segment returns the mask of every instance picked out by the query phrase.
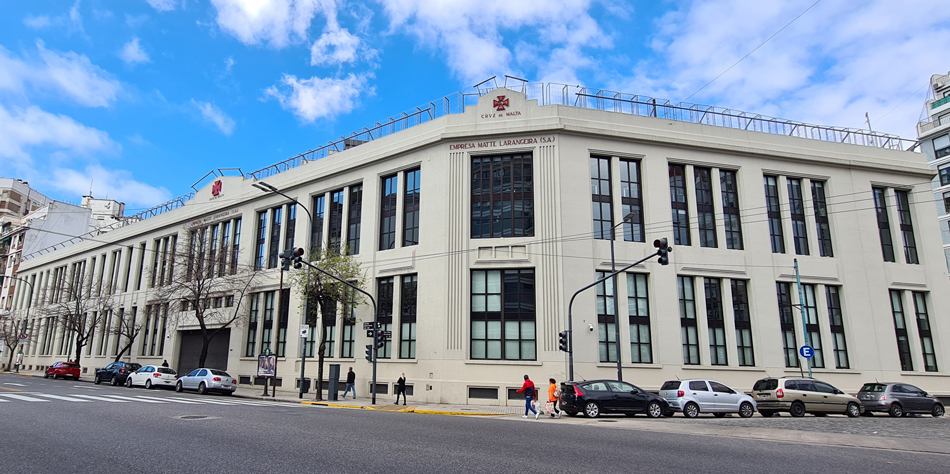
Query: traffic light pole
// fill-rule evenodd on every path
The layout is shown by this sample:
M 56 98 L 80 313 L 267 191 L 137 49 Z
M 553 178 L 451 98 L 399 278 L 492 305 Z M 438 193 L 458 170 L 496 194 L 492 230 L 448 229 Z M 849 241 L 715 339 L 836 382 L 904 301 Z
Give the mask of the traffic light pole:
M 572 296 L 569 302 L 568 315 L 569 358 L 569 371 L 568 375 L 570 381 L 574 381 L 573 343 L 572 316 L 572 306 L 575 299 L 580 293 L 601 283 L 608 280 L 621 273 L 635 266 L 660 255 L 660 249 L 658 251 L 644 258 L 615 271 L 576 291 Z M 619 350 L 619 340 L 618 342 L 618 352 Z
M 794 258 L 794 266 L 796 277 L 796 281 L 800 303 L 799 307 L 802 320 L 802 326 L 804 337 L 805 346 L 811 346 L 809 335 L 807 328 L 807 324 L 805 312 L 806 308 L 804 303 L 804 299 L 797 258 Z M 808 377 L 812 379 L 812 373 L 810 359 L 806 358 L 804 362 L 808 367 Z
M 373 364 L 372 386 L 371 390 L 372 396 L 372 404 L 376 405 L 376 388 L 377 366 L 377 356 L 376 343 L 378 339 L 378 313 L 376 301 L 371 294 L 348 282 L 328 272 L 321 268 L 316 266 L 305 260 L 302 260 L 297 263 L 305 265 L 326 275 L 365 295 L 371 300 L 373 307 L 374 322 L 373 323 L 375 333 L 372 366 Z

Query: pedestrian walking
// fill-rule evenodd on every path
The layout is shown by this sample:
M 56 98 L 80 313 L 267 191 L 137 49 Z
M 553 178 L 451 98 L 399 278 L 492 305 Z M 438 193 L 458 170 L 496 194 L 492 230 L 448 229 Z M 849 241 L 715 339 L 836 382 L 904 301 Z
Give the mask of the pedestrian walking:
M 399 397 L 401 393 L 404 403 L 402 404 L 406 405 L 406 396 L 405 392 L 406 384 L 406 377 L 404 373 L 402 373 L 396 384 L 396 394 L 397 396 L 395 404 L 398 405 Z
M 560 419 L 560 412 L 557 406 L 559 401 L 560 391 L 555 379 L 550 377 L 549 381 L 548 394 L 548 403 L 550 404 L 550 408 L 548 410 L 552 418 L 556 417 Z
M 351 390 L 353 391 L 353 399 L 357 398 L 356 397 L 355 390 L 355 373 L 352 367 L 349 367 L 349 370 L 347 374 L 345 391 L 342 398 L 346 398 L 347 393 Z
M 530 379 L 528 375 L 524 375 L 524 383 L 521 389 L 518 390 L 517 393 L 525 393 L 526 401 L 525 413 L 522 418 L 527 418 L 529 410 L 535 414 L 535 419 L 538 419 L 540 412 L 536 411 L 532 405 L 535 397 L 535 384 Z
M 163 360 L 162 367 L 167 367 L 165 368 L 169 367 L 169 364 L 167 360 Z

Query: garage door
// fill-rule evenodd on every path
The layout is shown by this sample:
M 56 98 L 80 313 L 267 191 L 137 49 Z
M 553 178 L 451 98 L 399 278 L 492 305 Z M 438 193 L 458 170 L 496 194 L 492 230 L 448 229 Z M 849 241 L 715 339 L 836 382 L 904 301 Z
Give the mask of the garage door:
M 179 332 L 181 344 L 178 360 L 178 372 L 183 375 L 197 368 L 202 346 L 202 339 L 200 330 Z M 230 329 L 223 329 L 210 341 L 205 367 L 227 371 L 230 336 Z

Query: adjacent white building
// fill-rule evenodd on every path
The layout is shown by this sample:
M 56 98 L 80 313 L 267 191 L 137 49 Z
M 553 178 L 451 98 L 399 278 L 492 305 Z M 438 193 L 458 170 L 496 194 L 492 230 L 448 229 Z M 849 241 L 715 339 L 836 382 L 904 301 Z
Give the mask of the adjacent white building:
M 950 269 L 950 73 L 943 75 L 934 75 L 930 77 L 929 91 L 918 127 L 918 136 L 922 153 L 926 156 L 932 168 L 937 171 L 938 175 L 933 181 L 934 193 L 943 245 L 948 267 Z
M 149 305 L 148 293 L 170 247 L 188 245 L 192 235 L 205 235 L 205 245 L 258 268 L 267 284 L 247 299 L 248 318 L 212 349 L 208 364 L 226 369 L 246 384 L 254 384 L 258 357 L 265 348 L 278 353 L 278 375 L 284 388 L 294 387 L 303 348 L 312 358 L 316 329 L 306 341 L 297 337 L 302 311 L 297 291 L 280 307 L 278 253 L 286 247 L 345 243 L 360 261 L 392 339 L 379 353 L 379 389 L 387 394 L 402 371 L 408 376 L 410 397 L 421 402 L 515 404 L 524 373 L 536 379 L 566 379 L 567 355 L 558 350 L 558 332 L 567 329 L 568 303 L 573 293 L 611 269 L 610 228 L 617 225 L 616 260 L 618 269 L 652 253 L 654 238 L 668 237 L 673 249 L 668 267 L 648 262 L 578 296 L 573 307 L 575 378 L 614 378 L 619 354 L 625 379 L 652 390 L 670 378 L 710 377 L 746 390 L 760 377 L 800 374 L 799 348 L 807 336 L 817 355 L 811 360 L 813 375 L 851 393 L 870 380 L 905 381 L 937 394 L 950 394 L 945 345 L 950 338 L 948 271 L 942 259 L 930 183 L 935 175 L 924 154 L 904 151 L 900 138 L 859 130 L 815 126 L 711 107 L 672 104 L 643 97 L 551 84 L 531 84 L 517 90 L 497 89 L 449 96 L 359 132 L 340 141 L 244 176 L 221 177 L 153 217 L 51 253 L 32 256 L 21 264 L 17 275 L 35 283 L 36 293 L 18 286 L 13 305 L 19 317 L 56 297 L 52 287 L 68 269 L 85 268 L 112 283 L 126 311 L 145 319 L 148 330 L 134 345 L 131 360 L 156 364 L 167 358 L 180 372 L 193 369 L 194 325 L 170 326 L 168 314 Z M 362 356 L 367 339 L 360 323 L 373 320 L 369 305 L 356 307 L 357 324 L 333 323 L 327 359 L 357 371 L 359 396 L 368 395 L 371 367 Z M 28 322 L 27 370 L 37 371 L 70 354 L 70 342 L 53 320 L 37 317 Z M 81 363 L 87 370 L 113 360 L 114 335 L 99 330 Z M 315 215 L 312 223 L 286 199 L 251 186 L 262 179 L 297 200 Z M 803 308 L 793 268 L 796 258 L 801 274 Z M 316 364 L 307 363 L 307 378 L 316 377 Z

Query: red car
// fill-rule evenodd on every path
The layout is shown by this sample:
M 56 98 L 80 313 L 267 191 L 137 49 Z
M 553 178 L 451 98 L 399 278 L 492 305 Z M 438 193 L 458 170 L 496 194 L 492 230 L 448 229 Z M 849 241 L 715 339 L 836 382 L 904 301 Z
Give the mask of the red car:
M 78 380 L 80 376 L 80 365 L 73 362 L 57 362 L 47 369 L 44 375 L 44 378 L 52 377 L 53 379 L 57 379 L 61 377 L 70 377 L 76 380 Z

